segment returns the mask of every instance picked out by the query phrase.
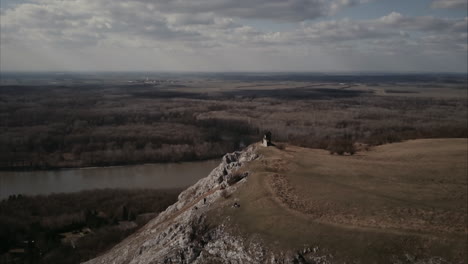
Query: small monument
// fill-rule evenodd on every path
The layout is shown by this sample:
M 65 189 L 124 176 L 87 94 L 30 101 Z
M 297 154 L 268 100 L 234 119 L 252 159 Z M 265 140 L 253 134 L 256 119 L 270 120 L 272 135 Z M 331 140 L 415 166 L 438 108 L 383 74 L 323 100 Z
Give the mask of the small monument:
M 272 145 L 271 141 L 271 137 L 272 135 L 270 131 L 267 131 L 264 135 L 264 136 L 262 140 L 262 145 L 266 147 L 270 146 Z

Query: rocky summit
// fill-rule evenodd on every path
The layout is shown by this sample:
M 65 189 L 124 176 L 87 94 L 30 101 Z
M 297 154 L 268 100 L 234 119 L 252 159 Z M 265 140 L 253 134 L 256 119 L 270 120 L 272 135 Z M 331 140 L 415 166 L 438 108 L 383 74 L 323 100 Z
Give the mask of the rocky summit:
M 222 162 L 207 176 L 180 194 L 177 202 L 155 218 L 140 230 L 126 239 L 107 253 L 95 259 L 86 262 L 87 264 L 122 263 L 219 263 L 228 259 L 234 263 L 250 263 L 262 261 L 265 257 L 265 252 L 260 244 L 246 243 L 242 238 L 231 235 L 226 231 L 223 224 L 213 227 L 207 225 L 204 215 L 215 201 L 234 192 L 239 185 L 245 182 L 246 173 L 238 175 L 233 173 L 247 162 L 259 158 L 255 151 L 255 146 L 251 146 L 245 150 L 227 154 L 222 158 Z
M 466 139 L 424 139 L 379 146 L 353 155 L 332 155 L 326 150 L 303 148 L 287 144 L 264 147 L 260 143 L 251 145 L 242 151 L 226 154 L 219 165 L 207 176 L 180 194 L 177 202 L 149 222 L 141 229 L 104 254 L 85 263 L 92 264 L 149 263 L 255 263 L 416 263 L 420 264 L 437 263 L 462 263 L 466 260 L 467 184 L 466 174 L 467 164 Z

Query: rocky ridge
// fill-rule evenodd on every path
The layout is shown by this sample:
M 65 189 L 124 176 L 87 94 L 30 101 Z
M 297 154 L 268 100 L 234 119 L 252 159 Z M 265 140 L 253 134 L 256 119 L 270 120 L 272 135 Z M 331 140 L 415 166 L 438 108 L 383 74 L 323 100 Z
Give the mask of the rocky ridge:
M 229 196 L 248 180 L 248 172 L 241 173 L 237 170 L 252 160 L 263 158 L 256 153 L 257 144 L 253 144 L 244 150 L 227 154 L 223 157 L 221 163 L 207 176 L 180 194 L 177 202 L 169 207 L 139 230 L 110 250 L 97 258 L 84 262 L 88 264 L 167 264 L 178 263 L 185 264 L 192 263 L 197 264 L 228 263 L 232 264 L 251 263 L 267 264 L 306 263 L 323 264 L 334 263 L 333 256 L 324 252 L 318 247 L 307 246 L 294 252 L 272 251 L 260 238 L 253 235 L 248 239 L 241 236 L 232 234 L 229 227 L 230 218 L 215 225 L 207 223 L 206 214 L 219 199 Z M 429 264 L 438 264 L 447 263 L 444 259 L 435 257 L 419 259 L 409 254 L 405 254 L 398 256 L 393 256 L 389 263 L 401 264 L 406 263 Z
M 180 194 L 177 202 L 169 207 L 162 213 L 153 219 L 138 231 L 104 254 L 94 259 L 85 262 L 85 264 L 167 264 L 178 263 L 182 264 L 189 263 L 199 264 L 218 263 L 269 263 L 273 264 L 290 263 L 328 263 L 328 256 L 318 256 L 314 254 L 318 248 L 306 248 L 293 254 L 282 252 L 272 252 L 263 245 L 260 239 L 251 239 L 247 241 L 245 238 L 231 234 L 226 227 L 225 223 L 221 223 L 217 226 L 209 226 L 206 222 L 205 214 L 213 203 L 219 199 L 228 196 L 247 180 L 248 173 L 239 174 L 235 171 L 253 159 L 261 158 L 255 153 L 256 145 L 252 145 L 244 150 L 227 154 L 222 158 L 222 162 L 207 176 Z
M 249 161 L 259 158 L 255 151 L 256 146 L 253 145 L 244 150 L 227 154 L 222 158 L 222 162 L 207 176 L 180 194 L 176 203 L 172 205 L 138 231 L 101 256 L 86 262 L 87 264 L 148 263 L 224 263 L 228 260 L 232 263 L 257 263 L 266 261 L 266 252 L 260 243 L 246 242 L 243 238 L 230 235 L 222 224 L 216 227 L 209 227 L 205 222 L 204 212 L 209 210 L 210 205 L 223 196 L 228 195 L 236 190 L 239 185 L 244 183 L 247 173 L 239 174 L 233 173 L 239 168 Z M 274 262 L 274 257 L 270 259 Z

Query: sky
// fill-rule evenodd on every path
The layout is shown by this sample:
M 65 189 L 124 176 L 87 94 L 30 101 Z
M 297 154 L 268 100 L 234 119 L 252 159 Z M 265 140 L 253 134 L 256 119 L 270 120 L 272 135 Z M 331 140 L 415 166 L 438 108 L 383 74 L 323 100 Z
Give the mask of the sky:
M 1 5 L 0 18 L 0 71 L 188 71 L 192 72 L 209 71 L 366 72 L 467 72 L 468 34 L 467 0 L 0 0 Z

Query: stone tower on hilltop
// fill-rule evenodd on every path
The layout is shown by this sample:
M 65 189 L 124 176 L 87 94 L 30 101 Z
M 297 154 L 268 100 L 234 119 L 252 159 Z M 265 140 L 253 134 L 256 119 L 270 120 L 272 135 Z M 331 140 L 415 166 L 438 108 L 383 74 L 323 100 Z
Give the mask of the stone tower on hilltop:
M 270 131 L 267 131 L 264 135 L 264 136 L 262 140 L 262 145 L 265 147 L 271 146 L 272 145 L 271 140 L 272 135 Z

